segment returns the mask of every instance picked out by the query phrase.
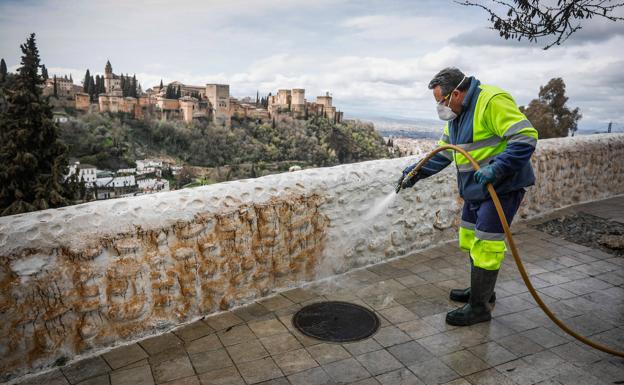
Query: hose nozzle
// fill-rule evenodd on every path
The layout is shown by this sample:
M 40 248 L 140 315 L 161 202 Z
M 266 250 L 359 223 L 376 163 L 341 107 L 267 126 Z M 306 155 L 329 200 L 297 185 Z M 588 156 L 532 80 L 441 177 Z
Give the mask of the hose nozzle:
M 406 181 L 406 176 L 405 174 L 401 176 L 401 177 L 397 183 L 395 190 L 396 194 L 398 194 L 399 193 L 401 189 L 405 188 L 404 183 L 405 179 Z

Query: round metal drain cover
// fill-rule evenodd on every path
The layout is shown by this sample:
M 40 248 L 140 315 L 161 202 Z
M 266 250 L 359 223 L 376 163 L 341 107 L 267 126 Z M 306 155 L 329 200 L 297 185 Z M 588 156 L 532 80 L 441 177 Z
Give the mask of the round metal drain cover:
M 380 324 L 378 317 L 371 311 L 359 305 L 345 302 L 335 301 L 322 302 L 316 303 L 304 307 L 293 316 L 293 324 L 299 331 L 308 336 L 326 341 L 337 342 L 348 342 L 361 340 L 371 336 L 376 332 Z

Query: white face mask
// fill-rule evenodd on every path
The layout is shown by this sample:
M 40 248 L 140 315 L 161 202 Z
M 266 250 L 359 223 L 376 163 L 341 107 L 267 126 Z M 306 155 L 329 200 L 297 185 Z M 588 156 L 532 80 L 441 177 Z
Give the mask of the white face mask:
M 457 117 L 457 113 L 453 112 L 451 108 L 442 104 L 443 103 L 439 103 L 436 107 L 439 118 L 440 119 L 444 121 L 449 121 L 453 120 Z M 450 105 L 450 101 L 449 99 L 449 103 Z
M 439 102 L 436 107 L 439 118 L 444 121 L 449 121 L 453 120 L 457 118 L 457 114 L 449 107 L 451 103 L 452 98 L 452 94 L 462 83 L 466 79 L 465 75 L 460 82 L 450 94 L 451 95 L 449 101 L 449 106 L 444 106 L 444 98 Z

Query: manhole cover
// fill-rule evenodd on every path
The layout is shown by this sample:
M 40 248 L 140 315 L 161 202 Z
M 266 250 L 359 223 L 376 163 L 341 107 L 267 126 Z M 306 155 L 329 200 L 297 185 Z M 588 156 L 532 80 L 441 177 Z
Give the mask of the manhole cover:
M 373 312 L 359 305 L 345 302 L 333 301 L 315 303 L 304 307 L 295 314 L 293 318 L 293 323 L 296 328 L 304 334 L 311 337 L 326 341 L 337 342 L 348 342 L 361 340 L 370 336 L 376 332 L 380 324 L 379 320 Z

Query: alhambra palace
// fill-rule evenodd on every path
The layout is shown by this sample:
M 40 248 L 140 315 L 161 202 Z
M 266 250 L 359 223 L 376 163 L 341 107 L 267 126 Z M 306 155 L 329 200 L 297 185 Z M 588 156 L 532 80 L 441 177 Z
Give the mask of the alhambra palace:
M 105 67 L 104 82 L 105 93 L 100 93 L 97 97 L 97 103 L 91 101 L 89 94 L 85 93 L 82 86 L 74 84 L 72 78 L 58 77 L 45 81 L 44 95 L 53 95 L 55 86 L 58 99 L 57 107 L 70 107 L 83 112 L 96 112 L 127 113 L 138 119 L 149 117 L 164 120 L 183 120 L 187 122 L 204 120 L 229 127 L 233 118 L 238 119 L 251 119 L 267 122 L 275 119 L 279 120 L 289 116 L 296 119 L 306 119 L 317 116 L 324 117 L 334 122 L 341 122 L 344 114 L 332 105 L 332 97 L 329 93 L 316 97 L 316 101 L 312 102 L 305 100 L 305 89 L 279 89 L 276 95 L 269 94 L 266 106 L 260 105 L 250 97 L 239 99 L 230 96 L 230 85 L 224 84 L 188 85 L 175 81 L 166 85 L 159 85 L 138 93 L 137 97 L 123 96 L 121 84 L 122 76 L 113 73 L 112 65 L 108 60 Z M 180 92 L 179 98 L 167 98 L 166 91 L 168 86 Z

